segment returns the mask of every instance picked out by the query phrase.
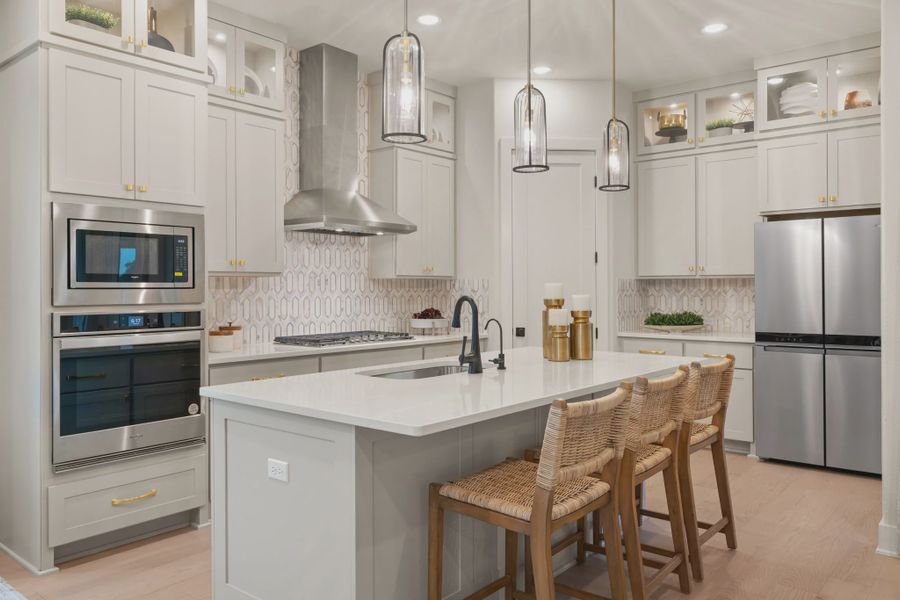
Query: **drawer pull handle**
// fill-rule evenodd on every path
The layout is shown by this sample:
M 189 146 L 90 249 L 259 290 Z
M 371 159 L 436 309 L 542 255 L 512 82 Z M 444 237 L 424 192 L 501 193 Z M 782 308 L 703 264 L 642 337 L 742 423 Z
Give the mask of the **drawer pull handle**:
M 66 378 L 67 381 L 92 380 L 106 379 L 107 375 L 106 373 L 96 373 L 98 374 L 74 375 L 67 375 Z
M 724 359 L 728 357 L 726 354 L 704 353 L 703 352 L 703 357 L 706 358 L 717 358 Z
M 655 355 L 666 355 L 666 351 L 660 350 L 644 349 L 640 349 L 639 352 L 640 354 Z
M 286 377 L 287 376 L 283 373 L 276 374 L 278 375 L 267 377 L 259 377 L 261 376 L 253 377 L 249 380 L 253 382 L 258 381 L 262 381 L 266 380 L 282 378 Z
M 126 505 L 142 500 L 154 497 L 157 495 L 157 489 L 152 489 L 147 492 L 140 495 L 127 498 L 115 498 L 111 500 L 111 504 L 114 506 Z

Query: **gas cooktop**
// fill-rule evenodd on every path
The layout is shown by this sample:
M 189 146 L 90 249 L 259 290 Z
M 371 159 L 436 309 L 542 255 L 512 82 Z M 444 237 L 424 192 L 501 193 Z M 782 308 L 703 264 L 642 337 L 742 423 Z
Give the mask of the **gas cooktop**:
M 275 338 L 275 343 L 298 346 L 323 347 L 393 341 L 400 341 L 413 339 L 412 335 L 405 333 L 373 331 L 369 330 L 343 333 L 319 334 L 295 336 L 283 336 Z

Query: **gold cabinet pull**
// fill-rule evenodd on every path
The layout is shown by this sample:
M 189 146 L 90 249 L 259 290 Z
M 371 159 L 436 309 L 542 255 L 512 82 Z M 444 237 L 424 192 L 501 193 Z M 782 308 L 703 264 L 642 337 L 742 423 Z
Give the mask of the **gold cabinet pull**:
M 698 139 L 699 144 L 700 143 L 703 143 L 705 140 L 704 136 L 700 136 Z
M 133 192 L 135 188 L 134 184 L 133 183 L 130 183 L 126 184 L 126 191 L 131 192 Z
M 639 353 L 641 354 L 652 355 L 666 355 L 666 351 L 661 350 L 647 349 L 639 349 Z
M 274 379 L 283 378 L 287 376 L 283 373 L 278 373 L 277 375 L 268 377 L 257 376 L 250 379 L 251 382 L 262 381 Z
M 688 268 L 689 272 L 694 272 L 694 266 L 692 265 L 691 264 Z
M 147 492 L 143 494 L 131 497 L 125 498 L 113 498 L 111 501 L 112 506 L 118 506 L 130 504 L 138 501 L 143 500 L 157 496 L 157 489 L 152 489 Z
M 238 261 L 239 266 L 242 267 L 246 266 L 246 260 L 244 259 L 242 259 Z
M 830 112 L 830 113 L 832 117 L 836 117 L 838 114 L 838 110 L 834 108 L 832 108 Z
M 837 197 L 836 195 L 832 195 L 829 197 L 829 201 L 833 203 L 836 203 L 837 201 Z
M 819 196 L 818 198 L 818 202 L 821 203 L 825 203 L 826 199 L 826 197 L 824 196 Z
M 141 193 L 145 193 L 149 190 L 148 189 L 146 185 L 140 185 L 138 189 L 139 192 Z
M 140 42 L 140 47 L 142 48 L 146 48 L 147 46 L 147 40 L 143 39 Z
M 707 352 L 703 353 L 703 358 L 717 358 L 724 359 L 728 357 L 728 355 L 724 354 L 706 353 Z
M 694 143 L 694 139 L 692 137 L 688 137 L 687 139 L 687 143 L 689 144 L 693 144 Z
M 242 87 L 240 88 L 239 89 L 239 94 L 243 96 L 244 95 L 246 94 L 246 88 Z
M 818 112 L 818 116 L 821 118 L 826 118 L 827 114 L 828 113 L 824 110 Z
M 228 88 L 229 93 L 231 93 L 233 94 L 237 92 L 236 86 L 232 85 Z
M 127 45 L 133 45 L 134 41 L 134 39 L 132 35 L 128 35 L 125 41 Z
M 699 271 L 702 272 L 706 271 L 705 270 L 705 266 L 704 265 L 700 265 L 699 267 Z
M 236 265 L 236 260 L 234 259 L 230 259 L 229 261 L 229 265 L 233 267 Z

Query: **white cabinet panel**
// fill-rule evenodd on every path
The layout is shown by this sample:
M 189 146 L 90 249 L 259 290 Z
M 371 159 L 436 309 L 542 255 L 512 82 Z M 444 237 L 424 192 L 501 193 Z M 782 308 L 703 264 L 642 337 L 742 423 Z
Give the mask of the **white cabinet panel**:
M 452 153 L 455 149 L 455 99 L 444 94 L 431 90 L 426 90 L 425 94 L 426 108 L 426 132 L 427 140 L 425 144 L 430 147 Z
M 235 62 L 237 55 L 236 27 L 213 19 L 208 19 L 207 34 L 208 58 L 208 72 L 212 79 L 209 88 L 209 94 L 233 99 L 237 91 Z
M 752 370 L 735 369 L 731 394 L 726 414 L 725 433 L 724 437 L 729 440 L 748 442 L 753 442 L 754 438 L 753 419 L 753 383 Z
M 436 157 L 428 157 L 426 166 L 425 223 L 425 242 L 428 274 L 432 276 L 450 277 L 455 274 L 455 207 L 454 176 L 455 172 L 453 160 Z
M 402 150 L 398 150 L 396 158 L 396 210 L 399 215 L 417 225 L 417 231 L 409 234 L 395 236 L 396 246 L 396 272 L 398 276 L 421 276 L 427 274 L 426 265 L 427 258 L 422 251 L 425 241 L 425 198 L 427 193 L 426 186 L 426 164 L 429 157 L 424 154 Z
M 874 125 L 858 128 L 833 131 L 828 133 L 828 206 L 837 208 L 861 205 L 875 205 L 880 203 L 881 193 L 881 167 L 880 126 Z
M 826 204 L 827 188 L 827 133 L 811 134 L 763 141 L 758 144 L 759 160 L 760 212 L 770 212 L 823 208 Z
M 827 117 L 827 59 L 822 58 L 764 69 L 757 72 L 757 127 L 759 131 L 824 122 Z
M 264 36 L 242 29 L 236 28 L 236 46 L 235 75 L 238 100 L 259 106 L 276 110 L 282 110 L 284 106 L 284 44 Z
M 719 276 L 750 275 L 754 273 L 753 259 L 754 251 L 754 224 L 757 220 L 757 185 L 758 181 L 756 149 L 746 149 L 701 155 L 697 157 L 698 179 L 698 237 L 699 263 L 698 268 L 701 275 Z
M 85 2 L 69 0 L 49 0 L 49 28 L 52 33 L 130 53 L 134 53 L 135 0 L 107 0 L 100 2 Z M 96 26 L 79 17 L 76 13 L 91 8 L 103 10 L 106 14 L 105 23 L 112 26 L 107 28 Z
M 829 121 L 880 114 L 881 104 L 881 52 L 879 47 L 869 49 L 832 56 L 827 59 L 828 69 L 828 91 Z
M 135 170 L 134 138 L 135 134 L 134 93 L 135 70 L 120 65 L 51 49 L 49 55 L 49 190 L 58 192 L 129 199 L 135 198 Z
M 702 131 L 703 125 L 696 125 L 695 96 L 692 92 L 643 102 L 637 104 L 637 117 L 639 122 L 636 127 L 638 135 L 636 142 L 638 155 L 692 149 L 696 147 L 694 137 L 696 132 Z M 678 123 L 679 115 L 684 126 Z
M 238 271 L 267 272 L 281 272 L 284 262 L 284 172 L 284 123 L 280 120 L 239 113 L 236 120 L 236 209 L 235 213 L 236 233 L 236 251 Z
M 689 276 L 695 273 L 696 256 L 695 239 L 695 158 L 685 157 L 638 163 L 638 275 L 643 276 Z
M 208 233 L 206 237 L 206 264 L 209 272 L 232 271 L 235 265 L 235 178 L 234 174 L 235 156 L 235 123 L 236 117 L 235 112 L 210 105 L 208 119 L 207 200 L 205 226 Z
M 205 86 L 142 71 L 137 71 L 136 76 L 135 111 L 135 152 L 138 199 L 166 203 L 202 206 L 205 202 L 204 158 L 206 154 L 206 110 L 207 94 Z

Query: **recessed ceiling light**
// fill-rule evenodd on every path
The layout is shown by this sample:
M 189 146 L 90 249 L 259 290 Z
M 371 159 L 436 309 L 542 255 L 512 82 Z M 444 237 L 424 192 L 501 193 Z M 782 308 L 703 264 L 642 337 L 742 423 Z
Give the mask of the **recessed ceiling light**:
M 836 71 L 835 71 L 837 75 L 840 75 L 842 71 L 840 68 L 837 68 Z
M 552 70 L 552 68 L 548 66 L 535 66 L 532 70 L 535 75 L 544 75 L 550 73 Z
M 441 22 L 441 18 L 436 15 L 422 15 L 417 18 L 417 22 L 422 25 L 427 26 L 433 26 L 438 24 Z
M 223 42 L 227 40 L 227 35 L 223 32 L 219 32 L 215 34 L 215 40 L 221 42 Z
M 770 77 L 767 81 L 769 85 L 778 85 L 784 82 L 784 78 L 779 76 L 775 76 L 777 77 Z
M 733 92 L 729 95 L 732 99 L 736 99 L 740 98 L 740 93 L 738 92 Z
M 677 103 L 673 103 L 669 105 L 670 110 L 671 109 L 676 109 L 678 108 L 678 104 Z
M 716 34 L 724 32 L 728 29 L 728 25 L 723 23 L 711 23 L 706 25 L 701 29 L 702 33 L 707 34 Z
M 274 66 L 272 66 L 270 70 L 272 71 L 270 72 L 276 72 L 276 67 Z
M 379 236 L 383 236 L 384 234 L 384 233 L 380 231 L 375 233 L 377 234 L 375 235 Z

